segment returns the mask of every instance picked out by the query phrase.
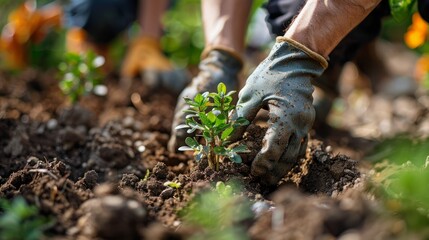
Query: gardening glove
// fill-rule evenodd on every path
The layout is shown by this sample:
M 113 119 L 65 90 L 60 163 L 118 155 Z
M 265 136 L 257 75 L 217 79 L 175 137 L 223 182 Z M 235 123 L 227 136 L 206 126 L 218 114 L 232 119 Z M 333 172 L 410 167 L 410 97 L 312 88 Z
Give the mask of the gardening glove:
M 168 145 L 168 150 L 171 152 L 176 152 L 179 147 L 185 145 L 185 139 L 188 135 L 184 129 L 175 129 L 177 126 L 185 123 L 185 114 L 183 111 L 189 108 L 184 99 L 186 97 L 193 99 L 197 93 L 202 93 L 207 91 L 212 92 L 216 91 L 217 86 L 221 81 L 225 84 L 228 90 L 236 90 L 238 87 L 238 75 L 241 70 L 243 65 L 241 60 L 238 55 L 228 51 L 212 48 L 207 54 L 203 53 L 203 59 L 199 65 L 199 72 L 197 76 L 193 78 L 192 82 L 180 94 L 176 107 L 172 126 L 171 135 Z
M 327 61 L 321 56 L 299 43 L 284 37 L 278 37 L 269 55 L 255 70 L 248 78 L 244 87 L 239 94 L 238 106 L 233 118 L 243 117 L 252 122 L 259 110 L 263 108 L 269 111 L 268 129 L 262 141 L 263 147 L 252 162 L 251 171 L 252 175 L 260 177 L 262 185 L 274 185 L 290 170 L 299 157 L 305 155 L 309 131 L 312 126 L 315 116 L 315 112 L 312 102 L 313 87 L 311 81 L 321 75 L 328 65 Z M 240 139 L 243 135 L 246 127 L 240 127 L 230 139 L 233 142 Z
M 54 27 L 60 28 L 62 16 L 62 9 L 57 5 L 53 4 L 45 6 L 41 9 L 37 9 L 35 4 L 30 1 L 27 1 L 9 14 L 8 23 L 3 27 L 0 42 L 2 43 L 0 50 L 4 55 L 8 64 L 13 68 L 22 68 L 26 66 L 28 62 L 27 55 L 27 50 L 29 42 L 34 42 L 36 43 L 42 41 L 45 37 L 50 29 Z
M 162 52 L 160 44 L 158 40 L 148 37 L 138 37 L 130 46 L 122 65 L 121 71 L 122 83 L 126 88 L 130 87 L 133 78 L 137 76 L 141 76 L 144 82 L 150 87 L 154 89 L 159 88 L 165 88 L 170 90 L 175 93 L 179 94 L 189 82 L 190 77 L 188 77 L 187 73 L 182 70 L 174 69 L 172 64 Z

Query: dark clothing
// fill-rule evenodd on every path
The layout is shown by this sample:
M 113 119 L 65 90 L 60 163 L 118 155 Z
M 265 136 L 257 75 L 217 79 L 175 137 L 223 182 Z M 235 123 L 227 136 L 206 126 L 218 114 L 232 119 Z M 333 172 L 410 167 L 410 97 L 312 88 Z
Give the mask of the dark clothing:
M 70 4 L 65 7 L 66 25 L 69 27 L 76 27 L 83 28 L 88 34 L 90 40 L 96 43 L 104 44 L 108 43 L 131 25 L 137 18 L 138 4 L 138 0 L 71 0 Z

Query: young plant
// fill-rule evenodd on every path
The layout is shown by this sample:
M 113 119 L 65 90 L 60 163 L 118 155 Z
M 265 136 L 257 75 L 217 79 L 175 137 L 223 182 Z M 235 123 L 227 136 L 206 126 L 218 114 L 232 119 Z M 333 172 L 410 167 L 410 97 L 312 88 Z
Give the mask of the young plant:
M 168 181 L 163 184 L 163 185 L 167 187 L 169 187 L 175 189 L 179 189 L 181 187 L 181 183 L 176 181 L 172 182 L 174 181 Z
M 23 198 L 17 198 L 10 202 L 5 199 L 0 199 L 0 225 L 1 239 L 10 240 L 34 240 L 41 239 L 45 230 L 51 225 L 50 221 L 45 217 L 39 215 L 37 207 L 28 205 Z
M 180 211 L 179 213 L 186 224 L 200 228 L 204 231 L 196 231 L 190 239 L 196 240 L 197 239 L 228 239 L 245 240 L 250 239 L 247 235 L 244 227 L 242 223 L 247 220 L 253 218 L 253 214 L 251 210 L 251 202 L 246 198 L 235 193 L 241 192 L 241 187 L 237 185 L 227 184 L 221 182 L 217 182 L 215 190 L 205 191 L 198 193 L 192 200 L 189 205 Z
M 218 171 L 219 169 L 219 164 L 225 157 L 236 163 L 241 163 L 242 159 L 238 153 L 247 152 L 247 147 L 243 145 L 239 145 L 234 147 L 230 147 L 229 137 L 233 134 L 237 127 L 241 126 L 248 125 L 249 121 L 242 117 L 233 120 L 228 117 L 237 107 L 232 103 L 234 91 L 227 92 L 225 84 L 219 83 L 217 87 L 217 92 L 213 93 L 206 92 L 202 94 L 197 94 L 193 99 L 185 98 L 186 103 L 189 105 L 189 109 L 184 111 L 187 115 L 185 124 L 177 126 L 176 129 L 188 129 L 186 133 L 191 133 L 198 131 L 197 136 L 202 136 L 204 140 L 204 144 L 200 144 L 195 137 L 187 137 L 185 141 L 187 145 L 179 148 L 182 151 L 193 150 L 195 158 L 198 162 L 205 156 L 208 160 L 209 167 Z
M 59 85 L 64 94 L 68 96 L 73 104 L 79 101 L 80 97 L 94 91 L 97 86 L 101 84 L 102 77 L 100 73 L 100 68 L 104 63 L 104 58 L 90 51 L 85 54 L 67 53 L 63 62 L 59 66 L 61 78 Z

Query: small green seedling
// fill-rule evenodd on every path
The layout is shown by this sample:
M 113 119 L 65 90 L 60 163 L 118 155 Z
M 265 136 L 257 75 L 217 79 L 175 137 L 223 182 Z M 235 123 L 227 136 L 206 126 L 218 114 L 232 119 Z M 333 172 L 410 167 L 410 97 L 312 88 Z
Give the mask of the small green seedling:
M 79 101 L 82 96 L 94 91 L 96 87 L 101 84 L 102 77 L 100 73 L 100 68 L 104 63 L 105 61 L 103 57 L 99 56 L 92 52 L 88 52 L 85 54 L 67 53 L 63 62 L 59 64 L 59 69 L 61 77 L 59 85 L 64 94 L 68 96 L 73 104 Z
M 201 228 L 204 231 L 196 231 L 190 239 L 224 239 L 245 240 L 249 239 L 246 234 L 246 231 L 243 227 L 242 223 L 248 219 L 252 219 L 253 215 L 251 208 L 251 202 L 246 198 L 235 193 L 240 192 L 240 186 L 226 184 L 222 182 L 217 182 L 215 190 L 205 191 L 199 192 L 186 207 L 179 212 L 184 222 L 193 226 Z
M 238 153 L 247 152 L 247 147 L 243 145 L 239 145 L 234 147 L 229 147 L 230 143 L 228 139 L 234 132 L 237 127 L 248 125 L 249 121 L 242 117 L 232 120 L 228 117 L 237 107 L 232 103 L 233 99 L 232 96 L 236 91 L 227 92 L 225 84 L 219 83 L 217 87 L 217 92 L 213 93 L 206 92 L 202 94 L 197 94 L 194 99 L 184 98 L 190 109 L 183 111 L 189 115 L 186 115 L 186 124 L 177 126 L 176 129 L 188 129 L 186 133 L 192 133 L 198 130 L 197 136 L 202 136 L 205 141 L 204 145 L 199 143 L 195 137 L 187 137 L 185 141 L 187 145 L 179 148 L 182 151 L 193 150 L 195 158 L 198 162 L 205 156 L 208 160 L 209 167 L 218 171 L 220 162 L 226 157 L 236 163 L 241 163 L 242 159 Z
M 172 182 L 173 181 L 168 181 L 163 184 L 164 186 L 176 189 L 179 189 L 181 187 L 181 183 L 176 181 Z
M 150 170 L 148 169 L 146 169 L 146 172 L 144 178 L 140 181 L 145 182 L 149 179 L 150 174 Z
M 230 185 L 226 185 L 224 182 L 220 181 L 219 180 L 216 184 L 216 188 L 215 188 L 218 194 L 223 197 L 230 197 L 232 194 L 232 187 Z
M 10 240 L 36 240 L 41 239 L 45 230 L 51 226 L 49 219 L 40 215 L 38 209 L 34 206 L 28 205 L 24 199 L 19 197 L 11 201 L 4 199 L 0 199 L 0 225 L 1 239 Z

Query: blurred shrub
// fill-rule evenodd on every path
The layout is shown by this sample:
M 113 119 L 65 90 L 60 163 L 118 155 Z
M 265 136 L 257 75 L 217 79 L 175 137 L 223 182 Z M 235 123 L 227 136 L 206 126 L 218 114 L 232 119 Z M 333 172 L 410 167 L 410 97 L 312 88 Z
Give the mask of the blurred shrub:
M 425 231 L 429 223 L 429 189 L 427 184 L 429 181 L 429 139 L 425 140 L 416 140 L 405 137 L 398 137 L 384 142 L 374 149 L 372 159 L 378 162 L 370 172 L 368 185 L 370 190 L 380 199 L 389 213 L 405 221 L 408 231 L 416 231 L 428 238 L 429 232 Z
M 28 205 L 22 197 L 18 197 L 11 201 L 4 199 L 0 199 L 0 236 L 2 240 L 35 240 L 42 239 L 44 231 L 51 226 L 51 221 L 47 218 L 39 214 L 39 210 L 36 206 Z
M 204 46 L 204 40 L 201 17 L 201 6 L 199 0 L 181 0 L 179 1 L 175 1 L 171 9 L 167 11 L 163 18 L 165 29 L 165 34 L 161 41 L 162 47 L 171 60 L 181 67 L 185 67 L 189 65 L 195 65 L 199 63 L 201 52 Z
M 185 223 L 199 228 L 202 231 L 196 231 L 191 238 L 195 240 L 208 240 L 215 239 L 228 240 L 232 239 L 237 240 L 246 240 L 248 238 L 242 225 L 243 221 L 252 218 L 253 214 L 252 214 L 250 201 L 236 194 L 242 191 L 237 184 L 231 183 L 226 184 L 222 182 L 218 182 L 216 185 L 216 189 L 197 194 L 195 198 L 191 202 L 188 207 L 182 210 L 180 214 L 183 216 Z

